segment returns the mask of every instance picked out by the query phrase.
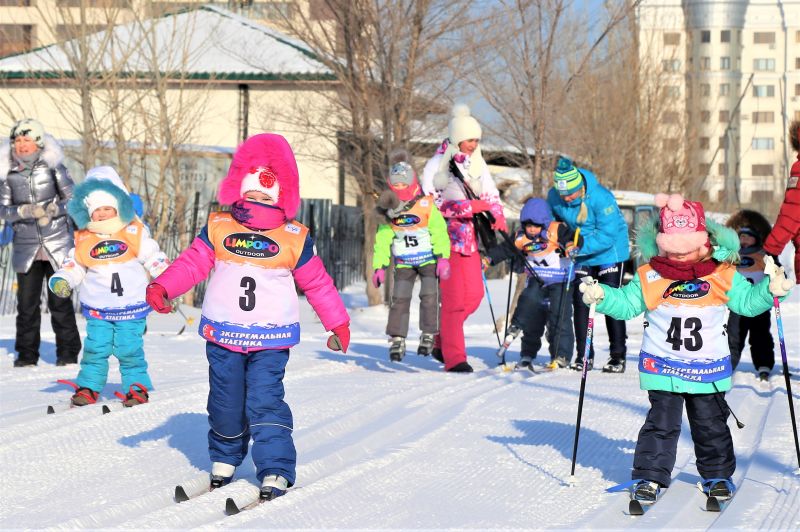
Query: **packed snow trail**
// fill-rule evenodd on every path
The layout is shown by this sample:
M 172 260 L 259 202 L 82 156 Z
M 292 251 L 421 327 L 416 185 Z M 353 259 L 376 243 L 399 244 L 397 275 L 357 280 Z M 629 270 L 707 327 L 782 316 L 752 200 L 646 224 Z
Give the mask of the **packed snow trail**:
M 758 383 L 746 351 L 727 400 L 747 428 L 739 431 L 731 421 L 738 462 L 734 479 L 740 491 L 722 514 L 705 512 L 705 497 L 697 490 L 693 446 L 685 423 L 672 484 L 655 507 L 639 518 L 627 515 L 627 494 L 605 494 L 605 488 L 629 479 L 636 438 L 648 408 L 646 392 L 639 391 L 635 357 L 642 334 L 641 318 L 628 323 L 628 371 L 614 376 L 595 370 L 588 375 L 574 487 L 568 484 L 580 374 L 569 369 L 535 374 L 525 371 L 505 373 L 496 367 L 496 343 L 486 302 L 465 325 L 470 358 L 477 372 L 470 375 L 445 374 L 436 360 L 415 355 L 417 332 L 412 325 L 406 358 L 400 363 L 389 362 L 385 335 L 386 308 L 365 306 L 358 286 L 344 294 L 353 316 L 351 349 L 346 355 L 325 350 L 326 336 L 307 304 L 302 303 L 302 342 L 292 353 L 285 380 L 288 401 L 294 413 L 298 464 L 297 485 L 283 497 L 228 518 L 224 513 L 225 498 L 250 498 L 257 490 L 254 468 L 248 456 L 230 485 L 179 504 L 173 502 L 174 486 L 208 470 L 206 405 L 207 371 L 203 341 L 190 330 L 177 337 L 181 317 L 151 315 L 145 347 L 155 387 L 149 404 L 104 415 L 75 410 L 47 416 L 44 408 L 70 396 L 70 389 L 54 381 L 75 378 L 77 366 L 56 367 L 52 332 L 43 329 L 42 360 L 37 368 L 13 368 L 14 319 L 0 323 L 0 380 L 0 458 L 6 479 L 0 500 L 0 528 L 210 529 L 215 528 L 375 528 L 664 528 L 694 530 L 741 528 L 787 530 L 800 529 L 800 478 L 797 474 L 785 387 L 778 363 L 769 383 Z M 800 372 L 800 294 L 795 293 L 783 307 L 790 364 L 795 375 Z M 598 368 L 608 356 L 604 320 L 598 318 L 595 334 Z M 110 401 L 121 380 L 114 362 L 103 397 Z M 494 301 L 504 301 L 507 280 L 490 281 Z M 792 380 L 796 406 L 800 406 L 800 379 Z M 507 353 L 511 365 L 518 360 L 518 342 Z M 536 363 L 547 362 L 544 347 Z M 200 311 L 184 308 L 196 318 Z M 418 322 L 415 308 L 410 323 Z

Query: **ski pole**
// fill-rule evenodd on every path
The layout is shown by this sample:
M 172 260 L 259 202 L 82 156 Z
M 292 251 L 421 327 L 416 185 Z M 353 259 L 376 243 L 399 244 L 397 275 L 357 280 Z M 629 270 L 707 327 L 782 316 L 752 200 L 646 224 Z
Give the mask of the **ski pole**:
M 485 289 L 492 319 L 493 324 L 499 347 L 503 345 L 500 339 L 492 304 L 491 297 L 485 272 L 484 273 L 482 269 L 482 276 L 483 282 Z
M 571 472 L 571 481 L 574 481 L 574 477 L 581 422 L 582 409 L 584 399 L 586 379 L 587 377 L 588 358 L 584 355 L 584 363 L 582 369 L 577 417 L 572 459 Z M 595 311 L 596 303 L 591 303 L 590 308 L 588 322 L 585 351 L 588 355 L 590 351 L 593 333 Z
M 570 258 L 570 262 L 564 288 L 559 306 L 557 325 L 555 333 L 556 337 L 556 341 L 555 348 L 553 352 L 557 359 L 560 346 L 561 336 L 561 330 L 564 320 L 563 313 L 569 293 L 569 289 L 571 284 L 575 266 L 575 262 L 574 258 Z M 580 228 L 577 228 L 574 237 L 573 245 L 577 246 L 580 232 Z
M 183 318 L 185 322 L 178 332 L 177 335 L 181 335 L 185 330 L 187 325 L 191 325 L 193 323 L 194 319 L 186 316 L 184 312 L 181 309 L 179 305 L 178 304 L 175 308 L 175 309 Z
M 506 312 L 504 326 L 504 333 L 503 337 L 505 342 L 505 340 L 508 334 L 509 318 L 510 310 L 511 294 L 513 275 L 514 274 L 513 267 L 514 263 L 513 258 L 509 261 L 509 282 L 507 299 Z M 501 343 L 501 352 L 502 350 L 501 359 L 499 364 L 505 367 L 506 363 L 505 356 L 505 349 L 502 349 L 503 345 Z
M 787 389 L 787 394 L 789 403 L 790 415 L 798 464 L 800 468 L 800 444 L 798 440 L 798 435 L 791 388 L 783 326 L 779 301 L 777 297 L 773 297 L 773 301 L 778 330 L 779 341 L 781 352 L 783 368 L 783 372 Z

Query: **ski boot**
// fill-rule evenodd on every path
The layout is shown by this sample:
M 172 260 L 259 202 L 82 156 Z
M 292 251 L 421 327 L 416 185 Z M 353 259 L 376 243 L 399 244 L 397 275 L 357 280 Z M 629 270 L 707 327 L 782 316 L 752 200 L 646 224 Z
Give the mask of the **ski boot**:
M 760 381 L 764 382 L 768 382 L 770 373 L 771 372 L 770 368 L 764 367 L 759 367 L 758 370 L 758 376 Z
M 635 484 L 631 493 L 631 499 L 638 501 L 643 504 L 652 504 L 656 502 L 660 494 L 661 488 L 660 484 L 653 481 L 641 480 Z
M 730 477 L 726 479 L 714 478 L 716 479 L 704 479 L 702 483 L 702 491 L 709 497 L 713 497 L 719 500 L 724 501 L 731 498 L 735 489 L 735 487 Z
M 571 364 L 570 367 L 573 370 L 582 372 L 583 371 L 584 361 L 582 360 L 577 360 Z M 593 368 L 593 358 L 588 361 L 587 371 L 591 371 Z
M 556 357 L 549 362 L 546 366 L 547 369 L 552 370 L 563 368 L 567 367 L 567 363 L 565 358 L 561 357 Z
M 447 372 L 460 373 L 471 373 L 474 371 L 471 365 L 467 362 L 462 362 L 447 370 Z
M 602 372 L 607 373 L 624 373 L 626 366 L 626 361 L 623 357 L 622 359 L 610 358 L 606 365 L 602 368 Z
M 521 332 L 521 328 L 517 326 L 512 324 L 509 328 L 506 335 L 502 345 L 497 352 L 497 357 L 502 359 L 511 343 L 518 337 Z
M 533 370 L 532 362 L 533 358 L 527 355 L 522 355 L 520 360 L 518 364 L 516 365 L 516 369 L 524 369 Z
M 398 362 L 402 360 L 405 354 L 406 350 L 405 338 L 399 336 L 395 336 L 391 338 L 391 344 L 389 350 L 389 354 L 391 362 L 392 361 Z
M 420 337 L 419 346 L 418 344 L 417 354 L 421 356 L 427 356 L 431 354 L 433 350 L 434 342 L 434 334 L 428 333 L 422 333 Z
M 262 482 L 260 493 L 260 501 L 270 501 L 285 494 L 288 488 L 288 482 L 284 477 L 274 474 L 265 476 Z
M 147 388 L 143 385 L 138 383 L 134 383 L 129 388 L 129 392 L 125 395 L 119 392 L 115 392 L 115 395 L 121 399 L 124 407 L 131 407 L 146 403 L 149 401 L 149 396 Z
M 80 407 L 96 403 L 100 393 L 85 387 L 79 387 L 71 398 L 71 406 Z
M 213 462 L 210 478 L 210 484 L 209 489 L 210 491 L 228 484 L 231 482 L 235 471 L 235 466 L 226 463 L 218 462 Z

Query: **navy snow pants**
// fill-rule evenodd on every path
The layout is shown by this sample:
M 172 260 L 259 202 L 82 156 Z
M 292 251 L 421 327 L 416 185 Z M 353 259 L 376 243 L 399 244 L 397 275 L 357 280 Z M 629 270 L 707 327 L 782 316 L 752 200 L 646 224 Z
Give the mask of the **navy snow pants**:
M 252 456 L 259 482 L 267 475 L 277 474 L 287 479 L 290 486 L 294 484 L 296 476 L 296 452 L 292 438 L 293 422 L 291 410 L 284 400 L 283 379 L 289 356 L 289 349 L 255 351 L 244 354 L 208 342 L 206 348 L 209 365 L 209 394 L 207 407 L 210 429 L 208 435 L 210 461 L 239 466 L 246 456 L 249 442 L 253 439 Z
M 563 316 L 558 315 L 564 290 L 564 283 L 557 283 L 544 286 L 534 279 L 528 278 L 525 289 L 521 293 L 512 319 L 512 323 L 523 330 L 521 355 L 536 358 L 542 344 L 542 338 L 546 327 L 550 358 L 563 357 L 568 364 L 573 351 L 574 339 L 571 322 L 572 318 L 572 306 L 566 302 L 562 311 Z M 559 353 L 554 352 L 558 343 Z M 559 342 L 557 335 L 562 336 Z
M 632 475 L 632 479 L 643 479 L 657 482 L 667 488 L 670 483 L 672 470 L 676 460 L 677 445 L 681 430 L 683 407 L 684 401 L 695 449 L 697 470 L 704 479 L 730 477 L 735 470 L 736 462 L 731 434 L 727 422 L 730 411 L 724 399 L 724 393 L 704 394 L 686 394 L 652 390 L 648 392 L 651 405 L 645 423 L 640 431 L 635 452 Z

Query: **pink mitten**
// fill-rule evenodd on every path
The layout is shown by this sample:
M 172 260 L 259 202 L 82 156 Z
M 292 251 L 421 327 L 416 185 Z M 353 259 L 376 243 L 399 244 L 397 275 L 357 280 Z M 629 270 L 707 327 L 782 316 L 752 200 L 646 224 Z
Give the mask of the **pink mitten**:
M 385 269 L 381 268 L 382 269 L 376 269 L 372 277 L 372 283 L 375 288 L 379 288 L 385 281 Z
M 439 278 L 443 280 L 449 279 L 451 271 L 450 268 L 449 260 L 445 258 L 441 258 L 437 260 L 436 269 L 436 273 Z

